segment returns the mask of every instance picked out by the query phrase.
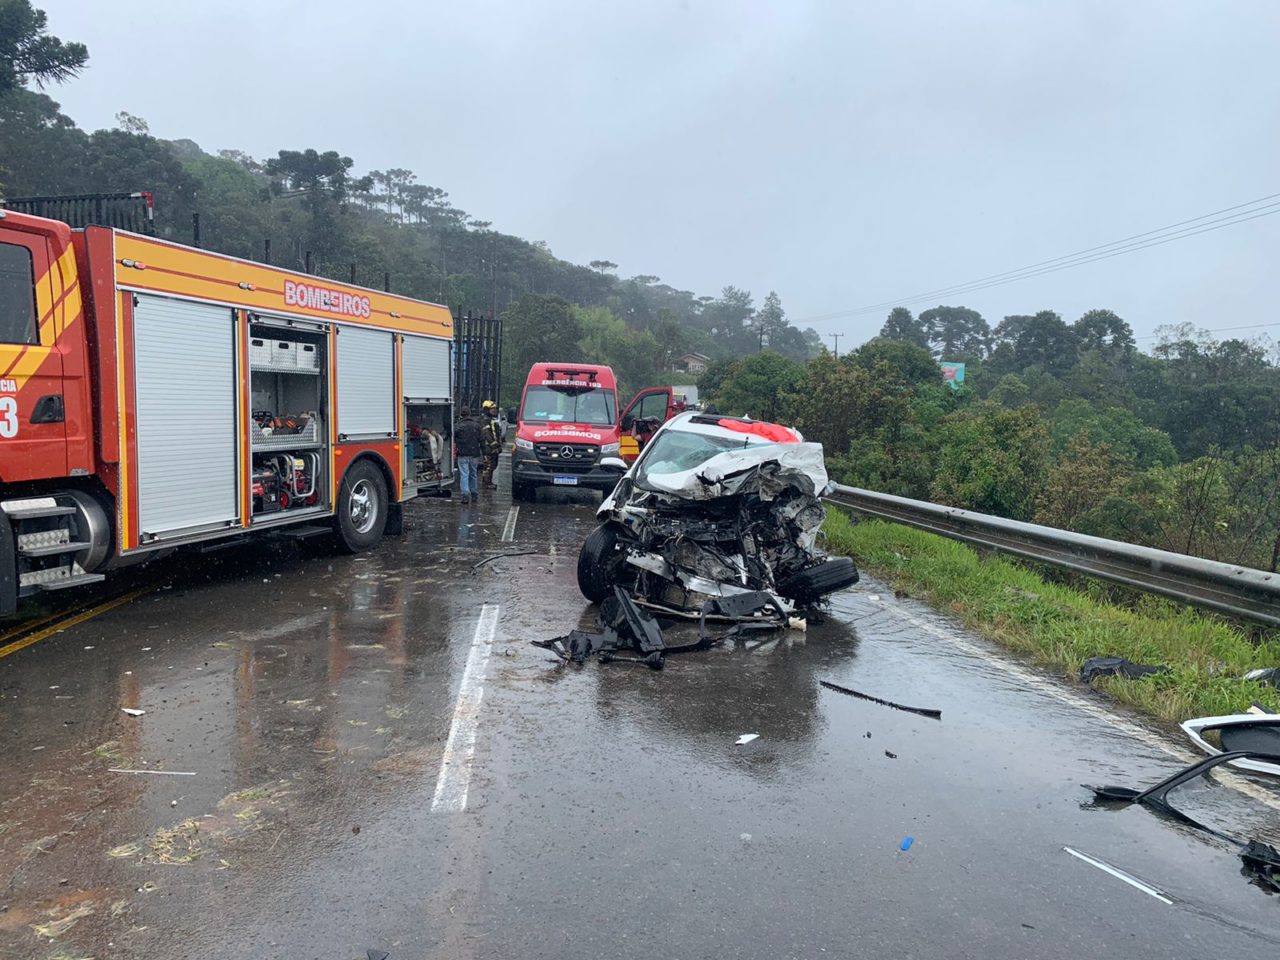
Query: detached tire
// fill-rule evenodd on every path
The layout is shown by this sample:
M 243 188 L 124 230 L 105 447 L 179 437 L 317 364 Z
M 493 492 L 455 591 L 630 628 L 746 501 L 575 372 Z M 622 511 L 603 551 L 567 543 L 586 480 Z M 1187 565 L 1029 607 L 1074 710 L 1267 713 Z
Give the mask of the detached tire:
M 577 580 L 582 595 L 592 603 L 599 603 L 612 594 L 614 579 L 613 574 L 617 563 L 616 550 L 618 539 L 617 531 L 608 523 L 596 527 L 586 539 L 580 551 L 577 567 Z
M 821 563 L 801 571 L 778 584 L 778 593 L 802 606 L 816 602 L 827 595 L 857 583 L 860 577 L 853 561 L 847 557 L 827 558 Z
M 379 542 L 386 528 L 389 512 L 387 489 L 381 471 L 366 459 L 354 464 L 345 474 L 339 490 L 335 524 L 338 549 L 351 553 L 357 553 L 371 548 Z

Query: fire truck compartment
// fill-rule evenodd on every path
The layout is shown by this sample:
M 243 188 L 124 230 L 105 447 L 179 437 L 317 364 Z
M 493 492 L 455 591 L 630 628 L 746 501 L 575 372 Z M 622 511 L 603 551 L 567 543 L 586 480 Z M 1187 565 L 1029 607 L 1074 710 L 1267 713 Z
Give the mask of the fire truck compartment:
M 304 511 L 328 511 L 327 483 L 327 429 L 325 413 L 328 409 L 326 337 L 323 333 L 258 324 L 250 327 L 250 447 L 252 458 L 250 509 L 254 525 Z
M 337 433 L 341 439 L 394 437 L 396 418 L 395 375 L 393 335 L 387 332 L 345 326 L 340 328 L 337 340 Z
M 452 440 L 451 433 L 451 408 L 449 404 L 405 401 L 405 436 L 403 440 L 405 460 L 403 485 L 408 490 L 439 490 L 453 479 Z
M 140 294 L 135 296 L 134 325 L 139 538 L 150 541 L 239 524 L 238 448 L 235 348 L 235 315 L 231 308 Z
M 453 394 L 450 383 L 452 367 L 450 360 L 452 341 L 405 335 L 403 345 L 403 392 L 406 399 L 447 401 Z

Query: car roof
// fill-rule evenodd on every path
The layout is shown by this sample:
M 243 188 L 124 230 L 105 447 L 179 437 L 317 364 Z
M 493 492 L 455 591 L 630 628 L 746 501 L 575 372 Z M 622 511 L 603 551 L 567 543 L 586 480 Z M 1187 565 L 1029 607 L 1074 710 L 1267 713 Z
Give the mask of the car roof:
M 761 443 L 774 442 L 748 431 L 731 429 L 720 424 L 725 421 L 747 425 L 783 426 L 764 421 L 757 421 L 749 418 L 725 416 L 697 411 L 685 411 L 674 416 L 661 425 L 664 431 L 669 429 L 724 438 L 741 440 L 752 438 Z M 791 428 L 784 428 L 800 437 L 799 432 Z

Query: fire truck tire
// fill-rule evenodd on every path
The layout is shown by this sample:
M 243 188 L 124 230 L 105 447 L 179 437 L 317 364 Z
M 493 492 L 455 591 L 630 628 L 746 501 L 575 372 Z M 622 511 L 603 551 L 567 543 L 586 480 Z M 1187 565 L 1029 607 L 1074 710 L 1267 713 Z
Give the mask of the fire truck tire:
M 580 590 L 584 597 L 594 603 L 599 603 L 612 593 L 618 559 L 616 551 L 618 536 L 616 529 L 608 524 L 600 524 L 588 535 L 580 551 L 577 567 L 577 579 Z
M 381 473 L 374 465 L 366 460 L 357 462 L 346 472 L 339 490 L 335 524 L 338 547 L 345 552 L 356 553 L 369 549 L 377 544 L 383 536 L 388 517 L 388 496 L 385 482 Z

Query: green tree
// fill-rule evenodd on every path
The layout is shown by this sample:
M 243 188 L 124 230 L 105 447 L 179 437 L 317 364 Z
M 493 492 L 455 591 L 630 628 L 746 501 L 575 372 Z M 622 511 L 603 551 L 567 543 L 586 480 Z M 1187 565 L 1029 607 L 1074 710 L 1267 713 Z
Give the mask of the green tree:
M 930 348 L 929 337 L 924 323 L 914 317 L 910 310 L 904 307 L 895 307 L 891 311 L 882 327 L 879 336 L 885 339 L 910 343 L 922 348 Z
M 533 363 L 541 361 L 575 362 L 583 359 L 579 342 L 583 337 L 582 325 L 571 304 L 560 296 L 527 294 L 517 299 L 503 314 L 504 330 L 504 379 L 508 387 L 503 392 L 503 396 L 514 396 Z
M 28 0 L 0 0 L 0 96 L 13 92 L 30 81 L 41 87 L 48 83 L 61 83 L 78 75 L 88 61 L 88 52 L 84 43 L 66 42 L 47 34 L 47 18 L 44 11 L 33 8 Z
M 868 370 L 874 369 L 882 362 L 895 372 L 896 376 L 912 385 L 943 385 L 941 369 L 926 348 L 908 342 L 876 337 L 845 356 L 851 356 L 853 364 Z
M 1052 413 L 1051 437 L 1056 454 L 1063 457 L 1077 438 L 1083 437 L 1092 445 L 1105 445 L 1111 455 L 1143 469 L 1158 466 L 1171 466 L 1179 459 L 1169 436 L 1161 430 L 1147 425 L 1129 410 L 1115 406 L 1097 406 L 1084 399 L 1070 398 L 1062 401 Z
M 744 358 L 735 364 L 714 395 L 714 400 L 721 413 L 745 416 L 775 422 L 781 415 L 788 400 L 788 395 L 797 388 L 804 376 L 805 368 L 802 363 L 786 358 L 772 351 L 764 351 Z
M 984 356 L 989 346 L 991 333 L 988 323 L 977 311 L 961 306 L 940 306 L 920 312 L 918 321 L 923 328 L 936 357 L 941 360 L 960 361 Z
M 760 350 L 767 345 L 777 350 L 777 340 L 788 326 L 779 295 L 774 291 L 770 291 L 762 305 L 754 315 L 752 324 L 760 342 Z
M 1034 367 L 1047 374 L 1058 376 L 1068 371 L 1076 362 L 1078 347 L 1076 332 L 1053 311 L 1045 310 L 1033 315 L 1007 315 L 994 331 L 997 344 L 1009 347 L 997 359 L 1004 372 L 1023 372 L 1029 368 Z
M 1047 470 L 1043 486 L 1036 495 L 1035 523 L 1098 536 L 1111 536 L 1114 532 L 1110 526 L 1109 512 L 1112 498 L 1120 494 L 1122 484 L 1128 479 L 1130 459 L 1116 456 L 1108 443 L 1094 443 L 1086 433 L 1079 433 L 1068 442 L 1059 459 Z
M 1126 359 L 1132 355 L 1136 348 L 1131 326 L 1112 311 L 1107 309 L 1093 309 L 1081 316 L 1073 326 L 1079 348 L 1081 351 L 1096 350 L 1111 359 Z
M 1049 439 L 1047 425 L 1034 405 L 1027 405 L 1011 410 L 986 402 L 946 417 L 939 440 L 938 468 L 932 486 L 932 497 L 940 502 L 1019 520 L 1030 519 L 1049 463 Z

